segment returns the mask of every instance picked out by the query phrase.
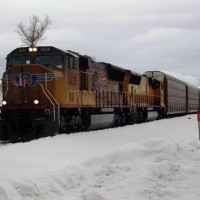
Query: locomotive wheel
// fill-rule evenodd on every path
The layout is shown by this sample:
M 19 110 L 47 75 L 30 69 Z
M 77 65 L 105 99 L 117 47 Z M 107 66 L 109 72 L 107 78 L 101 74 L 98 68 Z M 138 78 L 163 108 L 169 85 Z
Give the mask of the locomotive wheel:
M 144 117 L 143 112 L 137 112 L 136 123 L 143 123 L 144 121 Z
M 75 115 L 77 116 L 70 116 L 72 117 L 66 116 L 64 117 L 63 115 L 61 118 L 60 133 L 64 133 L 71 134 L 69 133 L 79 132 L 84 130 L 83 122 L 82 121 L 82 117 L 79 115 Z

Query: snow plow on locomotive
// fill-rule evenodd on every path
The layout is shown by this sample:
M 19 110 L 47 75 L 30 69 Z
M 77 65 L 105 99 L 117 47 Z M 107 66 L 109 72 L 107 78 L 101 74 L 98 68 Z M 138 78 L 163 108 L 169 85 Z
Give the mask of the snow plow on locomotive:
M 156 76 L 152 76 L 152 72 L 147 72 L 143 75 L 106 63 L 95 62 L 91 57 L 67 50 L 63 50 L 49 46 L 46 47 L 28 48 L 18 48 L 11 52 L 7 57 L 7 67 L 2 79 L 2 100 L 0 124 L 0 140 L 9 141 L 26 141 L 41 137 L 50 136 L 61 133 L 67 133 L 113 127 L 159 119 L 167 115 L 166 102 L 166 89 L 164 85 L 167 81 Z

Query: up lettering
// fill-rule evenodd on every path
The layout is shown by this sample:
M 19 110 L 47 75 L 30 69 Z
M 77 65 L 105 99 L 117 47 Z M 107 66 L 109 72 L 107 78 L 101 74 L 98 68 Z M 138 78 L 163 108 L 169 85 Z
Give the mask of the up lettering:
M 76 86 L 77 82 L 76 80 L 76 76 L 74 75 L 68 75 L 68 85 Z

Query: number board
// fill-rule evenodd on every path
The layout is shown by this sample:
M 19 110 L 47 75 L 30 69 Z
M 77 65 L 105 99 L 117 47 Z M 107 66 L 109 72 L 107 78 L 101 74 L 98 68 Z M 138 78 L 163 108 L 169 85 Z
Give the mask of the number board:
M 26 53 L 27 52 L 27 48 L 19 48 L 18 51 L 18 53 Z
M 46 53 L 51 52 L 51 48 L 49 47 L 42 47 L 39 49 L 41 53 Z

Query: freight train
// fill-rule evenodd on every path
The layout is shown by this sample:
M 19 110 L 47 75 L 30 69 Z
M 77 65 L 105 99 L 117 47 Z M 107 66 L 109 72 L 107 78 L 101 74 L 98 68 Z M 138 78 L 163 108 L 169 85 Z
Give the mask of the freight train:
M 68 50 L 64 50 L 50 46 L 39 46 L 33 48 L 25 47 L 17 48 L 7 55 L 7 59 L 6 70 L 3 75 L 2 80 L 2 100 L 0 110 L 0 140 L 13 142 L 22 141 L 27 141 L 38 138 L 47 136 L 51 136 L 62 133 L 68 133 L 106 128 L 110 127 L 123 126 L 129 124 L 140 123 L 172 116 L 198 112 L 200 94 L 199 89 L 160 71 L 148 71 L 142 74 L 107 63 L 94 61 L 91 57 Z

